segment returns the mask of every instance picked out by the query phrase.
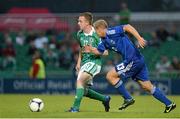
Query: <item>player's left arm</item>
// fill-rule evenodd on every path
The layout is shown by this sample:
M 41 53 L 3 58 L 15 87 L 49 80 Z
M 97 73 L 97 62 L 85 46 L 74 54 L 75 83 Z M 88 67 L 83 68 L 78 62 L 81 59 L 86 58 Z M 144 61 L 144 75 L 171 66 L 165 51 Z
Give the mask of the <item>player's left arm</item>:
M 96 48 L 88 45 L 86 46 L 84 46 L 84 52 L 88 53 L 92 53 L 96 55 L 100 55 L 107 56 L 109 54 L 108 51 L 109 50 L 105 50 L 101 52 Z
M 144 48 L 146 44 L 146 40 L 144 40 L 144 38 L 140 36 L 140 35 L 136 29 L 132 26 L 129 24 L 123 26 L 123 30 L 132 34 L 138 41 L 140 47 L 143 48 Z

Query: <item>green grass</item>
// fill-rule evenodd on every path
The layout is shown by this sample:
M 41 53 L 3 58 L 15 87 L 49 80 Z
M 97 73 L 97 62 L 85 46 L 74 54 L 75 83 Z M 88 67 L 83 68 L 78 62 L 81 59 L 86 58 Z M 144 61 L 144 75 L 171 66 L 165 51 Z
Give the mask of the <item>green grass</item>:
M 84 98 L 82 102 L 81 108 L 81 112 L 77 113 L 73 113 L 65 112 L 66 110 L 70 108 L 72 103 L 73 103 L 74 96 L 70 95 L 66 96 L 67 95 L 0 95 L 0 118 L 8 118 L 12 117 L 21 118 L 62 118 L 60 117 L 67 118 L 92 118 L 90 117 L 99 118 L 119 118 L 130 117 L 139 118 L 137 117 L 146 118 L 153 118 L 153 117 L 157 118 L 161 117 L 166 118 L 180 118 L 180 107 L 179 109 L 180 101 L 180 96 L 169 96 L 169 98 L 176 102 L 177 106 L 177 108 L 170 113 L 166 114 L 163 113 L 164 109 L 164 105 L 153 99 L 153 97 L 149 96 L 135 96 L 136 101 L 134 105 L 125 110 L 121 111 L 118 110 L 118 108 L 123 101 L 121 97 L 119 96 L 112 96 L 110 113 L 104 112 L 104 109 L 101 103 L 87 98 Z M 45 105 L 44 109 L 40 112 L 31 112 L 28 106 L 29 100 L 34 97 L 38 97 L 42 99 L 44 101 Z

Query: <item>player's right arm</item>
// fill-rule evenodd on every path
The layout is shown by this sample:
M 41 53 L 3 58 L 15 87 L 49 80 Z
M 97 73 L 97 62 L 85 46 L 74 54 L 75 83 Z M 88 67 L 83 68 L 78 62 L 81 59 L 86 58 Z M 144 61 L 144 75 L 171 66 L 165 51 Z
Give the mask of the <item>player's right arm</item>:
M 75 67 L 77 72 L 79 72 L 80 68 L 81 60 L 82 55 L 81 50 L 80 48 L 78 59 L 77 62 L 76 67 Z
M 80 48 L 79 49 L 79 53 L 77 62 L 76 67 L 75 67 L 77 72 L 79 72 L 80 68 L 82 55 L 82 51 L 81 46 L 82 48 L 80 41 L 80 33 L 83 31 L 79 30 L 81 31 L 78 31 L 77 36 L 77 40 L 79 44 Z
M 125 25 L 123 25 L 123 30 L 132 34 L 138 41 L 140 47 L 144 48 L 146 44 L 146 42 L 143 37 L 141 37 L 137 30 L 132 26 L 129 24 Z

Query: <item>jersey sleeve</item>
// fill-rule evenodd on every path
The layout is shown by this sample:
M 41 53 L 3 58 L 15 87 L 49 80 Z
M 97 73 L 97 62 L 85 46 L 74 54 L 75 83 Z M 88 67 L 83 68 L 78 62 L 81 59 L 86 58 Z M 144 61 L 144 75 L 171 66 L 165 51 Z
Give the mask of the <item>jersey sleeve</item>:
M 100 53 L 104 53 L 104 52 L 106 49 L 106 47 L 105 47 L 103 42 L 101 40 L 100 43 L 98 45 L 97 49 Z

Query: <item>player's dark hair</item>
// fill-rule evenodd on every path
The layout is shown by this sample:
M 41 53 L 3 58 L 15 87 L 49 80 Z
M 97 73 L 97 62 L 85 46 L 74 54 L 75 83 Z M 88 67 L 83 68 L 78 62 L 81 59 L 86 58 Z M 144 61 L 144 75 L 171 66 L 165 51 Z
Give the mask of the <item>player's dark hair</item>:
M 101 27 L 107 28 L 108 26 L 107 22 L 105 20 L 101 19 L 96 21 L 95 21 L 93 25 L 96 30 L 98 28 Z
M 88 12 L 83 12 L 82 14 L 81 12 L 79 16 L 84 16 L 85 18 L 89 23 L 91 26 L 93 23 L 93 17 L 92 13 Z

